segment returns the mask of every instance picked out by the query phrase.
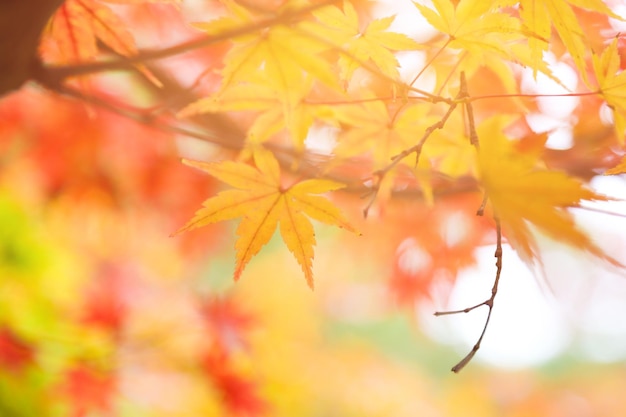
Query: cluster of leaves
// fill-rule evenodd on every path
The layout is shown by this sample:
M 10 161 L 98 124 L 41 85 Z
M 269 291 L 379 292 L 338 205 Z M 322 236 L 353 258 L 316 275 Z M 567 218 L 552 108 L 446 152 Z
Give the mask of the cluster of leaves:
M 621 19 L 601 2 L 584 2 L 573 6 L 562 0 L 539 5 L 532 2 L 461 1 L 457 4 L 444 0 L 433 2 L 432 8 L 415 2 L 415 7 L 439 35 L 422 45 L 405 35 L 389 30 L 393 16 L 366 21 L 351 2 L 310 6 L 312 13 L 295 21 L 281 21 L 266 27 L 256 36 L 231 36 L 232 46 L 225 55 L 219 85 L 211 95 L 191 103 L 178 113 L 179 118 L 204 113 L 256 112 L 247 130 L 242 159 L 259 152 L 258 148 L 287 147 L 299 164 L 313 152 L 305 146 L 313 126 L 323 125 L 336 130 L 336 145 L 316 167 L 317 175 L 332 176 L 341 166 L 357 159 L 370 166 L 370 179 L 362 183 L 372 197 L 365 210 L 366 216 L 373 203 L 382 208 L 394 192 L 414 187 L 432 204 L 435 177 L 474 179 L 485 197 L 478 211 L 491 210 L 497 236 L 497 269 L 492 298 L 478 305 L 487 305 L 491 313 L 502 266 L 501 234 L 528 263 L 541 259 L 534 235 L 537 231 L 619 266 L 619 261 L 612 259 L 576 226 L 567 208 L 580 207 L 582 201 L 607 200 L 587 187 L 581 179 L 550 168 L 539 146 L 525 150 L 515 144 L 538 140 L 524 117 L 534 104 L 522 101 L 518 80 L 524 67 L 563 86 L 543 56 L 562 47 L 560 59 L 576 69 L 583 87 L 564 95 L 600 97 L 610 107 L 615 128 L 612 142 L 621 146 L 625 132 L 618 36 L 593 46 L 584 38 L 578 6 L 612 19 Z M 300 187 L 280 188 L 277 168 L 267 169 L 267 162 L 254 158 L 259 174 L 250 172 L 245 183 L 226 178 L 224 172 L 248 169 L 228 162 L 203 168 L 209 173 L 235 186 L 255 189 L 255 193 L 224 194 L 207 201 L 205 206 L 183 230 L 232 217 L 245 216 L 238 231 L 236 279 L 252 255 L 268 240 L 279 220 L 283 238 L 303 269 L 308 282 L 312 286 L 313 233 L 310 224 L 296 219 L 313 206 L 316 219 L 345 226 L 345 221 L 318 204 L 293 205 L 286 191 Z M 196 25 L 211 37 L 232 29 L 252 26 L 268 13 L 234 2 L 224 2 L 226 17 Z M 417 74 L 401 77 L 394 51 L 419 51 L 427 57 L 424 66 Z M 474 110 L 475 102 L 499 98 L 514 102 L 512 110 L 501 112 Z M 502 86 L 500 94 L 481 95 L 473 80 L 485 73 Z M 435 80 L 428 90 L 414 86 L 425 70 L 435 70 Z M 289 1 L 273 12 L 278 16 L 288 16 L 294 6 Z M 250 214 L 251 203 L 259 201 L 259 213 Z M 339 188 L 320 184 L 315 188 L 320 192 Z M 271 184 L 272 194 L 264 190 L 265 184 Z M 349 178 L 351 185 L 360 179 Z
M 540 258 L 530 225 L 547 235 L 606 259 L 602 251 L 576 226 L 566 208 L 579 206 L 582 201 L 606 199 L 586 188 L 582 180 L 548 168 L 541 152 L 525 152 L 514 145 L 534 135 L 523 119 L 530 103 L 518 103 L 514 111 L 494 115 L 474 111 L 473 102 L 494 98 L 478 95 L 472 81 L 485 69 L 513 100 L 519 92 L 516 81 L 521 65 L 559 82 L 543 56 L 560 44 L 565 48 L 563 58 L 573 63 L 588 91 L 572 91 L 572 95 L 594 94 L 604 99 L 613 112 L 616 144 L 623 143 L 625 109 L 621 101 L 619 65 L 618 36 L 598 56 L 585 41 L 575 8 L 563 0 L 545 4 L 484 1 L 454 3 L 442 0 L 429 7 L 415 3 L 418 10 L 440 35 L 422 45 L 405 35 L 388 30 L 395 17 L 391 16 L 366 22 L 351 2 L 314 8 L 310 17 L 270 25 L 258 36 L 231 37 L 232 47 L 225 55 L 219 88 L 208 97 L 197 100 L 177 114 L 182 117 L 203 113 L 257 112 L 246 134 L 245 149 L 286 145 L 297 158 L 305 158 L 305 141 L 314 124 L 337 128 L 336 145 L 325 162 L 317 164 L 320 175 L 327 175 L 357 157 L 371 166 L 370 192 L 378 205 L 384 205 L 394 191 L 412 181 L 432 203 L 434 175 L 449 178 L 472 177 L 483 191 L 509 242 L 528 262 Z M 292 224 L 281 229 L 283 237 L 303 268 L 311 284 L 310 250 L 303 250 L 300 242 L 311 242 L 308 222 L 300 226 L 290 218 L 303 208 L 278 212 L 271 203 L 266 216 Z M 423 69 L 434 69 L 437 75 L 431 92 L 413 86 L 423 72 L 419 72 L 409 83 L 402 81 L 393 51 L 424 51 L 429 60 Z M 224 2 L 226 17 L 196 25 L 210 36 L 256 23 L 268 10 L 254 10 L 235 2 Z M 236 277 L 258 245 L 254 238 L 265 222 L 245 233 L 241 225 Z M 203 209 L 185 229 L 226 218 L 212 209 Z M 618 18 L 607 6 L 598 1 L 576 4 L 608 18 Z M 255 182 L 277 184 L 277 170 L 259 169 L 267 179 L 256 178 Z M 232 218 L 248 212 L 244 204 L 225 195 L 220 197 L 224 204 L 241 205 L 241 211 L 234 210 Z M 290 1 L 273 12 L 287 15 L 293 6 Z M 556 29 L 555 37 L 551 37 L 551 21 Z M 338 188 L 319 186 L 320 192 Z M 218 168 L 206 169 L 215 176 Z M 515 126 L 520 133 L 508 134 Z M 209 200 L 210 207 L 219 200 Z
M 503 1 L 481 0 L 406 2 L 435 34 L 419 42 L 394 28 L 395 16 L 379 15 L 366 1 L 208 1 L 186 28 L 178 28 L 186 40 L 158 50 L 137 48 L 142 31 L 132 25 L 147 11 L 164 27 L 179 21 L 184 2 L 128 0 L 67 0 L 51 19 L 41 39 L 40 57 L 44 64 L 35 79 L 52 92 L 25 89 L 2 101 L 2 188 L 10 225 L 23 215 L 11 202 L 45 206 L 43 213 L 31 213 L 42 229 L 7 230 L 2 240 L 2 265 L 10 278 L 3 278 L 0 304 L 8 306 L 0 316 L 0 392 L 17 393 L 24 380 L 32 387 L 23 403 L 55 403 L 39 387 L 68 396 L 75 416 L 109 412 L 125 365 L 122 353 L 128 350 L 147 358 L 155 354 L 172 368 L 202 365 L 193 377 L 211 382 L 223 412 L 239 415 L 262 415 L 281 402 L 278 388 L 261 393 L 245 359 L 256 321 L 235 300 L 211 298 L 200 302 L 178 287 L 175 299 L 193 305 L 193 313 L 181 312 L 201 322 L 203 338 L 157 353 L 150 343 L 170 328 L 142 324 L 147 308 L 127 300 L 140 294 L 154 307 L 171 288 L 166 282 L 150 283 L 153 275 L 172 277 L 193 274 L 199 253 L 214 250 L 223 235 L 216 229 L 203 233 L 181 233 L 209 224 L 242 217 L 236 231 L 235 280 L 277 230 L 312 288 L 315 233 L 310 219 L 363 235 L 350 246 L 362 254 L 370 244 L 388 272 L 388 284 L 395 299 L 406 306 L 427 297 L 435 280 L 453 283 L 458 271 L 474 263 L 473 252 L 478 246 L 495 243 L 497 262 L 493 294 L 485 302 L 456 313 L 487 305 L 490 318 L 503 264 L 502 245 L 506 241 L 529 263 L 542 261 L 535 234 L 541 233 L 618 266 L 574 221 L 569 209 L 606 198 L 587 187 L 593 175 L 626 173 L 626 158 L 619 163 L 626 126 L 626 84 L 622 70 L 623 39 L 610 25 L 622 19 L 600 0 Z M 560 151 L 546 148 L 547 134 L 532 129 L 528 114 L 542 114 L 541 94 L 524 94 L 523 79 L 548 80 L 566 92 L 557 95 L 578 99 L 577 107 L 559 120 L 570 131 L 572 146 Z M 58 346 L 43 335 L 51 331 L 62 337 L 85 339 L 83 344 L 58 356 Z M 54 379 L 34 371 L 39 357 L 53 356 Z M 574 84 L 560 80 L 553 62 L 564 64 L 577 75 Z M 282 369 L 262 340 L 260 361 Z M 108 71 L 131 70 L 132 77 L 107 79 Z M 209 175 L 199 175 L 178 162 L 181 151 L 190 158 L 183 161 Z M 472 352 L 453 369 L 461 370 L 480 346 L 482 334 Z M 407 58 L 422 62 L 417 70 L 399 64 Z M 180 138 L 195 138 L 216 146 L 204 148 Z M 202 403 L 198 411 L 214 413 L 213 405 Z M 234 188 L 220 192 L 214 179 Z M 183 221 L 209 196 L 190 222 Z M 279 389 L 288 379 L 282 374 L 274 382 Z M 23 249 L 41 245 L 40 256 Z M 82 293 L 78 300 L 68 301 L 67 293 Z M 190 62 L 202 69 L 188 76 Z M 72 271 L 71 262 L 82 264 L 83 271 Z M 139 267 L 128 259 L 151 260 Z M 50 274 L 65 276 L 61 286 Z M 39 416 L 40 409 L 19 412 Z M 176 228 L 177 239 L 164 239 Z M 37 234 L 50 234 L 60 245 Z M 37 279 L 21 284 L 25 274 Z M 24 309 L 33 314 L 21 320 Z

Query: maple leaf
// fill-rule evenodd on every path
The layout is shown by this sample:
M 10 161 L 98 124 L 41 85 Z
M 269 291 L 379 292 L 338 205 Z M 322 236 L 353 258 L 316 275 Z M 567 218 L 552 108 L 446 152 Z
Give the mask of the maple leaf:
M 137 53 L 133 37 L 127 30 L 119 18 L 106 6 L 94 0 L 67 0 L 55 14 L 48 34 L 52 39 L 58 48 L 57 52 L 56 61 L 64 63 L 71 63 L 84 62 L 95 58 L 98 53 L 97 42 L 98 38 L 117 53 L 127 56 Z
M 431 160 L 439 172 L 451 177 L 460 177 L 466 175 L 475 175 L 475 149 L 467 135 L 464 131 L 451 129 L 447 130 L 436 130 L 425 144 L 422 153 L 422 158 Z M 450 117 L 450 122 L 463 123 L 461 113 L 455 113 Z
M 455 7 L 448 0 L 433 0 L 434 10 L 415 2 L 414 4 L 420 12 L 434 28 L 450 36 L 450 47 L 483 52 L 490 50 L 495 51 L 505 56 L 509 55 L 505 45 L 509 40 L 518 39 L 522 32 L 518 21 L 510 15 L 500 12 L 495 7 L 495 2 L 488 0 L 463 0 Z
M 585 34 L 579 23 L 572 6 L 586 9 L 598 12 L 620 20 L 622 19 L 611 11 L 609 7 L 600 0 L 521 0 L 519 4 L 520 14 L 524 24 L 534 36 L 529 37 L 528 42 L 531 49 L 532 68 L 536 68 L 543 59 L 543 53 L 548 51 L 549 43 L 553 24 L 559 36 L 585 81 L 587 81 L 585 56 L 588 48 L 585 42 Z M 511 1 L 509 5 L 518 3 Z
M 257 72 L 265 72 L 270 79 L 275 79 L 279 87 L 279 92 L 288 98 L 292 91 L 293 86 L 298 85 L 304 78 L 305 73 L 331 86 L 336 86 L 336 78 L 327 62 L 320 57 L 319 53 L 329 49 L 329 47 L 297 30 L 298 24 L 290 25 L 276 24 L 263 30 L 260 35 L 253 36 L 249 35 L 234 37 L 230 40 L 235 44 L 224 57 L 225 66 L 221 72 L 223 78 L 221 88 L 225 89 L 238 82 L 246 81 Z M 223 1 L 231 15 L 210 22 L 202 23 L 197 23 L 193 26 L 204 31 L 210 35 L 217 34 L 226 30 L 248 26 L 258 21 L 257 16 L 251 11 L 232 1 Z
M 269 151 L 258 149 L 253 152 L 256 169 L 244 163 L 228 161 L 216 163 L 207 163 L 185 160 L 186 164 L 200 169 L 237 189 L 224 191 L 204 202 L 204 207 L 196 212 L 195 217 L 173 235 L 212 223 L 236 218 L 243 217 L 237 229 L 238 239 L 235 246 L 237 252 L 234 279 L 238 279 L 249 261 L 271 238 L 278 224 L 283 240 L 302 268 L 309 286 L 313 289 L 312 260 L 314 255 L 313 248 L 315 241 L 313 226 L 305 214 L 316 220 L 352 231 L 357 232 L 343 217 L 337 208 L 326 199 L 315 195 L 343 188 L 343 184 L 331 180 L 312 179 L 299 182 L 287 187 L 281 184 L 279 163 Z
M 615 125 L 616 135 L 620 143 L 624 144 L 624 134 L 626 130 L 626 72 L 620 72 L 620 57 L 617 46 L 618 40 L 616 37 L 611 44 L 606 48 L 600 56 L 593 55 L 593 67 L 599 86 L 599 93 L 602 95 L 613 112 L 613 116 Z
M 95 0 L 67 0 L 54 15 L 40 47 L 41 55 L 56 63 L 73 64 L 92 60 L 98 56 L 97 42 L 101 41 L 115 52 L 126 57 L 136 54 L 137 50 L 134 39 L 118 16 L 108 7 Z M 161 84 L 145 67 L 138 65 L 139 70 L 152 82 L 156 85 Z M 121 0 L 113 3 L 122 3 Z
M 349 126 L 339 137 L 337 146 L 334 151 L 338 158 L 348 158 L 358 155 L 366 155 L 371 158 L 373 171 L 384 170 L 388 166 L 392 158 L 415 144 L 429 125 L 436 121 L 435 117 L 428 114 L 431 106 L 421 103 L 405 106 L 401 105 L 395 108 L 390 108 L 382 101 L 368 101 L 366 93 L 366 100 L 359 104 L 342 106 L 334 110 L 336 120 Z M 378 203 L 383 203 L 390 197 L 400 165 L 406 168 L 405 164 L 401 163 L 385 173 L 376 186 Z M 427 179 L 421 182 L 426 194 L 430 194 L 430 183 Z M 419 170 L 429 167 L 426 160 L 420 160 Z M 410 170 L 414 168 L 412 163 Z M 424 178 L 417 176 L 419 180 Z
M 426 128 L 437 119 L 433 116 L 427 115 L 431 106 L 420 103 L 408 106 L 399 106 L 396 110 L 390 109 L 383 101 L 366 101 L 362 104 L 341 106 L 335 110 L 335 116 L 338 121 L 351 127 L 339 137 L 339 143 L 335 151 L 338 156 L 349 157 L 365 153 L 371 153 L 374 161 L 374 169 L 380 169 L 389 164 L 391 158 L 416 143 Z
M 392 51 L 412 50 L 421 49 L 421 45 L 404 34 L 388 31 L 396 16 L 386 17 L 372 21 L 362 31 L 360 28 L 359 17 L 354 7 L 349 1 L 344 1 L 342 10 L 335 6 L 330 6 L 313 13 L 320 23 L 304 22 L 302 28 L 327 42 L 340 47 L 344 53 L 339 57 L 340 78 L 345 81 L 350 79 L 355 70 L 362 64 L 371 60 L 380 71 L 385 75 L 392 78 L 398 78 L 398 63 Z
M 314 121 L 326 112 L 324 106 L 310 105 L 305 100 L 312 87 L 312 82 L 310 78 L 293 85 L 287 97 L 280 93 L 280 87 L 276 87 L 276 80 L 267 78 L 267 74 L 262 73 L 252 77 L 249 82 L 236 84 L 209 97 L 202 98 L 188 105 L 178 113 L 177 117 L 185 117 L 205 113 L 251 110 L 259 110 L 260 114 L 255 117 L 254 121 L 248 130 L 247 139 L 248 144 L 259 145 L 284 128 L 288 131 L 297 151 L 302 151 L 309 130 Z
M 480 66 L 487 66 L 500 78 L 509 92 L 513 93 L 517 92 L 517 81 L 511 69 L 503 60 L 520 63 L 543 73 L 558 82 L 553 76 L 546 63 L 541 60 L 533 60 L 531 50 L 523 44 L 527 38 L 542 41 L 522 27 L 519 20 L 512 16 L 499 10 L 500 3 L 489 0 L 461 0 L 455 8 L 449 0 L 434 0 L 432 9 L 416 2 L 414 4 L 429 23 L 437 30 L 448 35 L 441 48 L 459 49 L 465 52 L 462 56 L 453 55 L 450 59 L 450 70 L 463 71 L 470 77 Z M 445 81 L 448 77 L 442 77 Z
M 596 246 L 586 234 L 577 228 L 571 215 L 566 208 L 579 207 L 582 200 L 606 201 L 607 198 L 588 189 L 578 180 L 558 171 L 551 171 L 538 167 L 536 158 L 516 151 L 513 142 L 507 138 L 503 132 L 508 123 L 507 117 L 497 116 L 483 122 L 478 128 L 478 135 L 481 141 L 480 150 L 478 154 L 478 166 L 482 183 L 495 213 L 500 219 L 504 233 L 511 244 L 525 261 L 540 259 L 537 244 L 530 227 L 532 225 L 550 237 L 579 249 L 586 250 L 595 255 L 612 263 L 618 264 Z

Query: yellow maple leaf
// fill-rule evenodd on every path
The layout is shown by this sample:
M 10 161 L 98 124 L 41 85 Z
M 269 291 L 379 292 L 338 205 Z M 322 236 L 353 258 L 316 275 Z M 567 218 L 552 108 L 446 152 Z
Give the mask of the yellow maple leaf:
M 318 55 L 330 47 L 304 34 L 297 29 L 300 24 L 276 24 L 257 33 L 234 37 L 230 40 L 235 43 L 224 58 L 225 66 L 221 72 L 223 77 L 221 89 L 225 89 L 238 82 L 245 82 L 257 72 L 264 72 L 270 78 L 275 80 L 280 92 L 286 96 L 285 100 L 289 102 L 289 97 L 294 86 L 302 82 L 306 74 L 330 86 L 337 86 L 336 77 L 333 73 L 328 62 Z M 218 34 L 225 30 L 252 25 L 260 19 L 254 12 L 243 7 L 234 1 L 223 1 L 231 15 L 211 21 L 193 25 L 211 35 Z
M 594 11 L 621 20 L 602 0 L 520 0 L 519 5 L 520 15 L 526 28 L 535 36 L 528 39 L 531 50 L 532 68 L 536 68 L 535 64 L 539 64 L 543 59 L 543 54 L 548 51 L 549 43 L 553 25 L 584 80 L 587 81 L 585 55 L 589 49 L 585 42 L 585 34 L 579 23 L 572 6 Z M 518 1 L 509 1 L 510 6 Z
M 622 158 L 622 160 L 616 166 L 612 168 L 607 170 L 604 174 L 605 175 L 612 175 L 625 174 L 626 172 L 626 156 Z
M 198 168 L 236 188 L 221 192 L 216 196 L 205 201 L 203 206 L 187 224 L 172 235 L 217 222 L 242 217 L 236 233 L 239 237 L 235 245 L 237 251 L 234 278 L 238 279 L 249 261 L 269 241 L 278 225 L 283 240 L 301 267 L 309 286 L 313 288 L 312 262 L 314 254 L 315 237 L 313 227 L 307 216 L 324 223 L 337 226 L 358 233 L 344 218 L 338 209 L 327 199 L 317 195 L 342 188 L 343 184 L 334 181 L 319 179 L 309 179 L 286 187 L 281 183 L 280 168 L 278 162 L 270 152 L 262 149 L 255 149 L 254 154 L 255 168 L 245 163 L 228 161 L 213 163 L 184 160 L 185 164 Z
M 507 118 L 500 116 L 485 120 L 478 128 L 478 134 L 481 141 L 478 156 L 478 164 L 481 182 L 497 216 L 501 221 L 503 232 L 510 243 L 527 262 L 540 259 L 538 247 L 530 226 L 552 238 L 593 254 L 616 265 L 618 263 L 609 257 L 582 231 L 577 227 L 571 214 L 566 208 L 579 207 L 582 200 L 608 200 L 604 197 L 587 188 L 578 180 L 568 176 L 562 172 L 546 170 L 538 166 L 535 156 L 522 154 L 514 148 L 512 141 L 507 138 L 503 132 L 508 123 Z
M 506 61 L 518 63 L 543 73 L 554 80 L 554 78 L 546 63 L 541 60 L 533 60 L 526 38 L 534 39 L 535 35 L 524 29 L 518 19 L 500 10 L 500 2 L 492 0 L 461 0 L 455 8 L 449 0 L 433 0 L 433 9 L 415 2 L 414 4 L 429 23 L 440 32 L 449 35 L 443 41 L 441 48 L 464 51 L 462 55 L 454 54 L 447 60 L 449 69 L 440 73 L 447 73 L 451 71 L 464 72 L 470 77 L 480 67 L 487 66 L 499 77 L 508 91 L 512 93 L 518 92 L 516 77 Z M 442 82 L 447 82 L 447 77 L 443 77 Z
M 609 106 L 613 111 L 613 117 L 615 125 L 616 135 L 621 144 L 624 144 L 624 135 L 626 131 L 626 72 L 620 72 L 620 57 L 617 46 L 617 37 L 603 52 L 600 56 L 593 55 L 593 67 L 599 87 L 600 93 L 604 98 Z
M 475 149 L 470 140 L 465 132 L 461 130 L 444 129 L 434 131 L 430 138 L 425 144 L 422 153 L 422 159 L 429 159 L 439 172 L 448 176 L 456 178 L 467 175 L 475 176 L 476 166 L 476 162 L 474 158 L 475 153 Z M 448 123 L 463 123 L 461 112 L 457 112 L 450 117 Z
M 251 77 L 250 82 L 236 84 L 227 89 L 221 90 L 209 97 L 202 98 L 188 105 L 177 114 L 178 117 L 186 117 L 204 113 L 226 112 L 251 110 L 260 112 L 248 129 L 246 141 L 250 145 L 257 145 L 267 140 L 273 135 L 284 129 L 288 132 L 296 150 L 301 152 L 304 148 L 304 141 L 313 122 L 327 112 L 324 106 L 308 104 L 305 100 L 312 88 L 312 82 L 310 78 L 292 86 L 288 99 L 290 101 L 285 101 L 285 95 L 281 94 L 275 84 L 275 80 L 267 78 L 267 74 L 259 73 L 256 77 Z
M 398 107 L 391 111 L 383 101 L 366 101 L 359 104 L 339 106 L 333 110 L 336 120 L 349 126 L 340 136 L 335 152 L 339 157 L 350 157 L 366 153 L 371 154 L 375 170 L 384 168 L 390 162 L 392 157 L 417 143 L 427 127 L 438 119 L 434 116 L 428 114 L 433 106 L 421 103 Z
M 511 16 L 498 10 L 494 1 L 490 0 L 461 0 L 455 8 L 449 0 L 433 0 L 434 10 L 415 2 L 413 3 L 430 24 L 436 29 L 450 36 L 450 47 L 484 53 L 489 50 L 497 52 L 504 56 L 510 55 L 506 48 L 506 43 L 514 39 L 520 40 L 522 34 L 518 20 Z
M 372 21 L 362 31 L 360 27 L 359 16 L 351 3 L 346 0 L 343 4 L 343 9 L 333 6 L 322 9 L 313 13 L 320 23 L 305 23 L 301 26 L 309 33 L 312 33 L 346 52 L 339 57 L 340 78 L 345 81 L 350 79 L 353 73 L 361 64 L 371 60 L 384 75 L 393 78 L 397 78 L 399 74 L 397 69 L 399 65 L 392 51 L 411 50 L 421 49 L 420 44 L 403 34 L 393 32 L 388 30 L 396 16 L 390 16 Z
M 371 158 L 374 171 L 385 169 L 390 163 L 393 157 L 416 144 L 429 126 L 438 119 L 434 116 L 429 114 L 432 106 L 421 103 L 397 107 L 391 111 L 383 101 L 366 101 L 360 104 L 340 106 L 333 110 L 336 120 L 348 126 L 340 135 L 338 139 L 338 144 L 334 151 L 338 158 L 348 158 L 359 155 L 367 155 Z M 378 199 L 382 203 L 389 198 L 398 169 L 404 163 L 400 163 L 386 173 L 378 187 Z M 407 164 L 413 169 L 415 157 Z

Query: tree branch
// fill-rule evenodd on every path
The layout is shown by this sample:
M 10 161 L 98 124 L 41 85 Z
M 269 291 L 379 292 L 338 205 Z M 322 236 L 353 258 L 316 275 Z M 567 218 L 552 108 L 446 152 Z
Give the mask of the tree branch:
M 63 0 L 1 0 L 0 5 L 0 67 L 2 71 L 0 78 L 0 97 L 12 91 L 19 89 L 27 80 L 31 78 L 41 65 L 37 57 L 37 50 L 40 36 L 47 22 L 58 7 L 62 4 Z
M 147 62 L 170 57 L 194 50 L 206 47 L 244 35 L 253 33 L 268 27 L 288 23 L 320 8 L 337 3 L 340 0 L 325 0 L 325 1 L 294 10 L 290 10 L 274 17 L 260 20 L 255 23 L 248 24 L 244 26 L 227 30 L 215 35 L 207 36 L 162 49 L 144 51 L 134 56 L 120 58 L 110 61 L 88 63 L 68 66 L 48 67 L 41 75 L 45 83 L 61 83 L 65 78 L 103 72 L 132 69 L 134 65 Z

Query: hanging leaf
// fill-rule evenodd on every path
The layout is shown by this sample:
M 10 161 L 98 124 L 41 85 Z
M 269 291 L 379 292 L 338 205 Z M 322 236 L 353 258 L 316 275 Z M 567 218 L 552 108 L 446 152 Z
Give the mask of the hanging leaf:
M 218 163 L 207 163 L 184 160 L 186 164 L 198 168 L 237 189 L 224 191 L 206 201 L 191 221 L 173 235 L 209 224 L 239 217 L 243 217 L 237 230 L 238 239 L 235 245 L 237 255 L 234 279 L 238 280 L 246 265 L 270 239 L 279 223 L 281 235 L 285 243 L 302 268 L 309 286 L 313 288 L 312 262 L 314 254 L 315 237 L 312 225 L 307 216 L 324 223 L 341 227 L 354 232 L 357 232 L 343 217 L 337 208 L 326 199 L 315 195 L 342 188 L 344 185 L 333 181 L 312 179 L 299 182 L 286 187 L 281 184 L 279 164 L 272 154 L 264 150 L 255 150 L 254 155 L 256 169 L 244 163 L 227 161 Z

